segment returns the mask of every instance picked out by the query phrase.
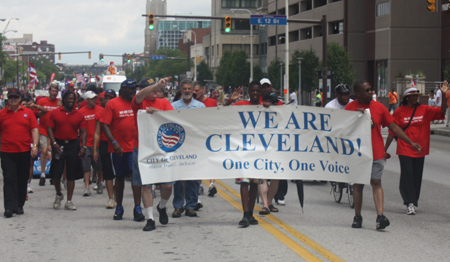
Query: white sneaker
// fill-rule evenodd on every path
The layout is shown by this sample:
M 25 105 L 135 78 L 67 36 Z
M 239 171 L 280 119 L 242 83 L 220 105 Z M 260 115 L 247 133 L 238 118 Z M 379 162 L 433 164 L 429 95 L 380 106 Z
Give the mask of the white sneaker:
M 58 196 L 57 194 L 55 197 L 55 200 L 53 204 L 53 208 L 57 210 L 58 209 L 59 209 L 61 205 L 61 201 L 64 199 L 64 195 Z
M 67 201 L 65 205 L 65 209 L 67 210 L 71 210 L 72 211 L 77 210 L 77 209 L 72 202 L 73 201 Z
M 286 200 L 284 199 L 282 200 L 276 200 L 276 203 L 279 205 L 286 205 Z
M 109 209 L 113 209 L 115 206 L 115 201 L 113 199 L 109 199 L 106 205 L 106 208 Z
M 416 208 L 413 203 L 410 203 L 407 208 L 407 215 L 415 215 L 415 210 Z
M 93 189 L 95 191 L 99 190 L 98 189 L 98 184 L 96 184 Z
M 102 194 L 103 192 L 103 187 L 102 182 L 99 182 L 97 185 L 97 194 Z
M 85 196 L 86 197 L 91 195 L 91 192 L 89 188 L 86 188 L 83 192 L 83 196 Z
M 27 193 L 33 193 L 33 191 L 29 185 L 27 188 Z

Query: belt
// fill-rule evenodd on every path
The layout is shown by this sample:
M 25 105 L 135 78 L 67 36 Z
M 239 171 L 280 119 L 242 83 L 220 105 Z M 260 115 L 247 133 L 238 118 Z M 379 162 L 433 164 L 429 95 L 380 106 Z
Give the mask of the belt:
M 78 139 L 70 140 L 63 140 L 55 138 L 55 140 L 58 140 L 58 142 L 66 144 L 73 142 L 76 142 L 77 140 Z

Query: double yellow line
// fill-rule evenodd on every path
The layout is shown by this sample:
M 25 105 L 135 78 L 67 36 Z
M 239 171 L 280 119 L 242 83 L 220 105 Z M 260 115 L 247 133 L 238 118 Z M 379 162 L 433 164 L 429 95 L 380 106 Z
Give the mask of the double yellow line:
M 256 216 L 255 218 L 259 223 L 259 225 L 270 233 L 297 254 L 307 261 L 324 261 L 300 244 L 292 239 L 290 236 L 278 229 L 266 220 Z M 329 261 L 344 261 L 341 259 L 312 240 L 299 232 L 273 215 L 266 215 L 265 217 L 273 223 L 281 228 L 294 237 Z M 240 199 L 240 195 L 234 190 L 219 180 L 216 180 L 216 184 L 223 188 L 224 190 L 216 187 L 219 195 L 239 210 L 242 211 L 242 207 L 240 202 L 230 196 L 229 194 L 233 195 L 235 198 Z M 258 206 L 254 206 L 256 211 L 260 211 L 262 209 Z M 209 185 L 209 181 L 203 180 L 203 184 Z

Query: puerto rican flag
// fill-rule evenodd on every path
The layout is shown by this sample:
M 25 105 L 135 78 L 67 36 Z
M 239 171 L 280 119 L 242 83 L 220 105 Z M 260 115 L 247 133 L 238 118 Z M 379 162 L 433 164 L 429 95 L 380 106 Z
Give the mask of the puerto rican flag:
M 83 74 L 76 74 L 76 80 L 81 83 L 84 84 L 85 82 L 85 80 Z
M 65 79 L 65 85 L 66 87 L 72 82 L 67 79 Z
M 28 73 L 30 78 L 30 82 L 33 81 L 37 84 L 39 83 L 39 81 L 36 74 L 36 70 L 34 66 L 31 62 L 28 62 L 29 66 L 28 64 Z
M 414 81 L 412 77 L 411 79 L 411 87 L 416 87 L 416 83 Z

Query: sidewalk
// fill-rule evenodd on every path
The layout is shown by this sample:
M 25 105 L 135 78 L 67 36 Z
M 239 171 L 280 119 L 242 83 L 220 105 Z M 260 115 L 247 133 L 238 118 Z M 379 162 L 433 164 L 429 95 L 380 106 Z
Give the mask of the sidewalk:
M 431 124 L 431 134 L 438 135 L 446 136 L 450 136 L 450 127 L 446 127 L 446 125 L 444 124 Z

